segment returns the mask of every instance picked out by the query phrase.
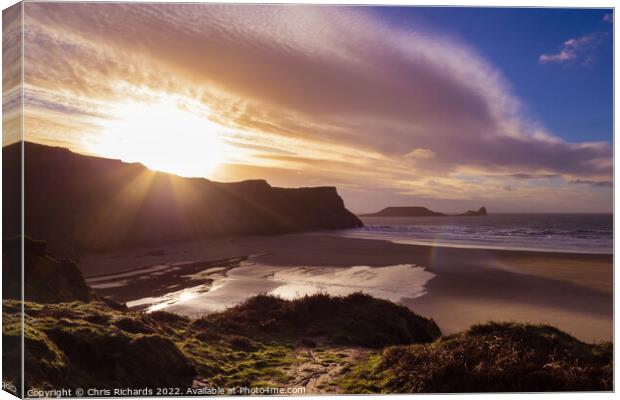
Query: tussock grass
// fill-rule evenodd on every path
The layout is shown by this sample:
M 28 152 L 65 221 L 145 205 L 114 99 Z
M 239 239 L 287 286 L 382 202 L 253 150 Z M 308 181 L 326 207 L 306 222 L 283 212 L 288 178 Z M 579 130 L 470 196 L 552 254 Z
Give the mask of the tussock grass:
M 161 311 L 148 314 L 124 311 L 100 301 L 48 304 L 26 302 L 26 386 L 41 388 L 68 387 L 97 388 L 130 387 L 190 387 L 197 377 L 206 384 L 224 386 L 280 385 L 290 380 L 284 369 L 295 361 L 295 350 L 299 343 L 319 342 L 345 346 L 356 345 L 377 348 L 385 344 L 428 342 L 439 335 L 439 330 L 432 321 L 416 315 L 402 306 L 360 294 L 344 297 L 316 295 L 292 301 L 266 296 L 257 296 L 234 308 L 196 320 Z M 12 343 L 18 344 L 20 332 L 18 301 L 7 300 L 3 302 L 5 319 L 3 339 L 8 348 L 18 350 L 20 346 L 7 346 Z M 5 361 L 20 355 L 7 351 Z
M 195 322 L 195 326 L 209 327 L 212 331 L 225 333 L 242 332 L 246 334 L 273 337 L 320 337 L 333 344 L 381 348 L 387 345 L 431 342 L 440 336 L 441 332 L 433 320 L 419 316 L 405 307 L 361 293 L 355 293 L 344 297 L 335 297 L 324 294 L 317 294 L 288 301 L 273 296 L 261 295 L 249 299 L 243 303 L 224 312 L 212 315 Z
M 608 343 L 598 344 L 586 344 L 551 326 L 510 323 L 490 323 L 474 326 L 465 332 L 444 337 L 430 344 L 387 347 L 381 355 L 372 357 L 361 363 L 339 383 L 346 392 L 423 393 L 539 391 L 582 391 L 613 390 L 612 344 Z

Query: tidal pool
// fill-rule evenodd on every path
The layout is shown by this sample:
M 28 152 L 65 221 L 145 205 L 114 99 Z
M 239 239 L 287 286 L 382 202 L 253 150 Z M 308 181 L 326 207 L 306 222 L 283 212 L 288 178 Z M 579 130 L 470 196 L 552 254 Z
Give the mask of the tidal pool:
M 143 307 L 147 312 L 162 310 L 190 316 L 197 316 L 223 310 L 238 304 L 248 298 L 260 294 L 271 294 L 286 299 L 294 299 L 302 296 L 323 293 L 340 296 L 358 292 L 366 293 L 376 297 L 398 302 L 404 298 L 413 298 L 425 295 L 425 284 L 436 275 L 421 267 L 411 264 L 403 264 L 379 267 L 364 266 L 342 267 L 288 267 L 264 265 L 244 261 L 239 267 L 230 269 L 224 273 L 215 275 L 212 283 L 193 286 L 174 291 L 158 297 L 147 297 L 127 302 L 128 307 Z

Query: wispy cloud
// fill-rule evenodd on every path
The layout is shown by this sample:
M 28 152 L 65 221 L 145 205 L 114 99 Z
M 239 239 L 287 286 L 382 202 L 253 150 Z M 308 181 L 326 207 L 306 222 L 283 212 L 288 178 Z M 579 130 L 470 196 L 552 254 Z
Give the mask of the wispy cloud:
M 560 175 L 556 174 L 533 174 L 519 173 L 515 173 L 508 176 L 517 179 L 527 180 L 536 179 L 550 179 L 560 177 Z
M 603 181 L 585 180 L 581 180 L 577 179 L 579 180 L 573 180 L 569 181 L 569 184 L 580 185 L 587 185 L 595 187 L 613 188 L 613 182 L 611 181 Z
M 613 23 L 613 15 L 612 13 L 608 13 L 603 16 L 603 21 L 611 23 Z
M 346 194 L 381 186 L 383 196 L 407 193 L 442 196 L 451 188 L 455 197 L 475 196 L 472 184 L 457 179 L 459 172 L 509 174 L 562 175 L 577 179 L 610 179 L 612 150 L 608 143 L 568 143 L 528 117 L 500 71 L 467 44 L 435 35 L 396 29 L 361 8 L 311 6 L 186 4 L 26 3 L 26 53 L 27 113 L 48 112 L 48 118 L 29 125 L 29 138 L 41 141 L 55 140 L 58 125 L 66 122 L 68 116 L 111 113 L 117 103 L 128 101 L 157 101 L 158 94 L 200 102 L 226 128 L 226 140 L 242 154 L 251 154 L 214 178 L 233 179 L 262 176 L 286 185 L 337 184 Z M 65 136 L 73 138 L 73 149 L 83 147 L 85 132 L 93 132 L 89 140 L 97 140 L 98 130 L 80 127 Z M 579 58 L 587 41 L 583 38 L 565 42 L 562 49 Z M 507 192 L 499 182 L 495 193 L 498 197 Z M 424 183 L 428 177 L 444 186 Z M 547 192 L 547 198 L 556 195 L 557 189 Z M 275 150 L 286 149 L 287 157 Z
M 550 63 L 580 62 L 583 64 L 590 64 L 593 60 L 593 53 L 607 35 L 605 32 L 596 32 L 583 36 L 569 39 L 563 43 L 557 53 L 542 54 L 538 57 L 541 64 Z
M 435 153 L 432 151 L 428 149 L 420 148 L 418 148 L 406 154 L 405 157 L 412 159 L 430 159 L 434 157 L 435 157 Z
M 20 3 L 3 10 L 2 21 L 3 25 L 2 30 L 3 41 L 2 78 L 3 82 L 2 87 L 2 135 L 3 145 L 14 143 L 21 139 L 21 111 L 22 97 L 21 82 L 22 26 L 21 22 L 22 16 Z

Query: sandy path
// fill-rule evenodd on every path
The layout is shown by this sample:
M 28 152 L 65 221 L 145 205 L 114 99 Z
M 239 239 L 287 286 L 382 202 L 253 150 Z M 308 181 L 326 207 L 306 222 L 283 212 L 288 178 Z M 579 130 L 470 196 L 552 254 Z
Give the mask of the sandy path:
M 294 388 L 299 387 L 304 387 L 307 394 L 316 394 L 325 393 L 332 394 L 340 392 L 340 388 L 334 384 L 337 378 L 343 374 L 352 365 L 359 359 L 367 355 L 371 350 L 360 348 L 327 348 L 318 349 L 306 348 L 300 348 L 296 350 L 296 357 L 297 361 L 290 366 L 286 372 L 291 378 L 291 382 L 285 386 Z

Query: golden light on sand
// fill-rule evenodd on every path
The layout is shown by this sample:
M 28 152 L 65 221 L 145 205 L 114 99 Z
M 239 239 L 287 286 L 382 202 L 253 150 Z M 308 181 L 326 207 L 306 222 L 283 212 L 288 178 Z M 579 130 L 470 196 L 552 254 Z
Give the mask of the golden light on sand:
M 210 120 L 205 110 L 195 110 L 185 104 L 172 101 L 162 101 L 155 103 L 138 104 L 134 103 L 125 104 L 118 107 L 113 119 L 106 121 L 96 143 L 89 149 L 100 155 L 116 158 L 129 162 L 139 162 L 152 169 L 188 177 L 207 177 L 226 160 L 227 149 L 221 139 L 222 127 Z

